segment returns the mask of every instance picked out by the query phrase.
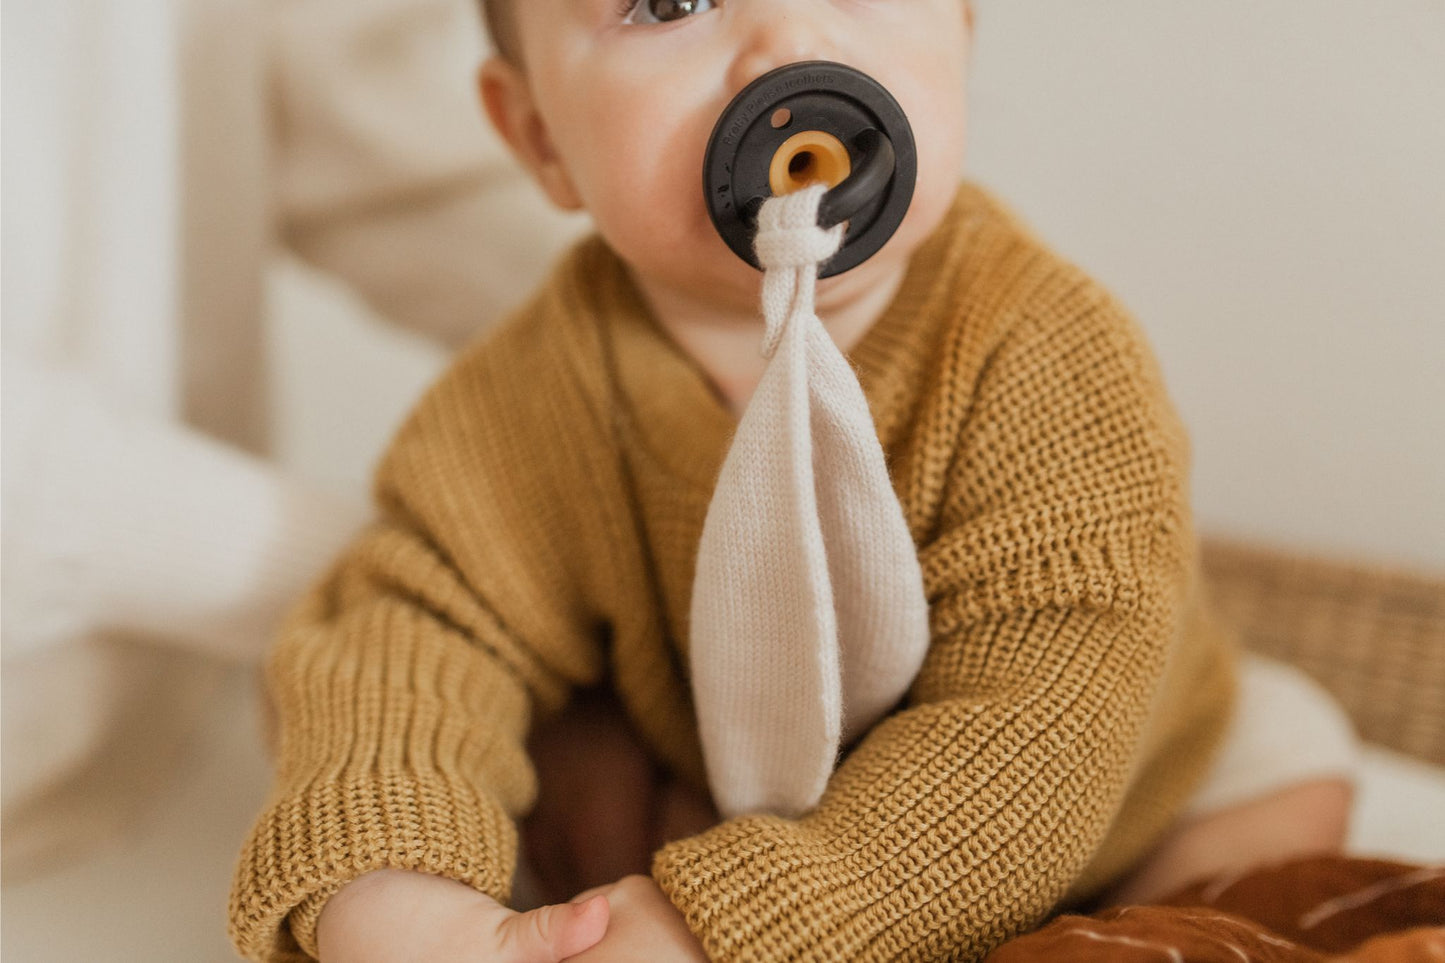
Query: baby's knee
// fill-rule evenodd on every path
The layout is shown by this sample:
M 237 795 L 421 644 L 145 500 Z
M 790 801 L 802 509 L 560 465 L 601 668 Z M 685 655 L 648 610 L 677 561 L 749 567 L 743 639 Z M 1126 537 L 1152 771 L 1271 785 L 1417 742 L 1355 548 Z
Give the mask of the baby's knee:
M 1348 834 L 1354 795 L 1354 784 L 1345 778 L 1320 778 L 1286 789 L 1265 811 L 1274 829 L 1291 837 L 1303 852 L 1337 850 L 1342 847 Z
M 1163 898 L 1185 884 L 1220 874 L 1238 872 L 1253 866 L 1341 850 L 1347 835 L 1353 798 L 1353 783 L 1346 778 L 1326 777 L 1290 785 L 1270 795 L 1189 820 L 1171 832 L 1145 861 L 1103 898 L 1103 904 L 1147 902 Z
M 1338 851 L 1344 844 L 1348 831 L 1354 791 L 1352 781 L 1339 777 L 1324 777 L 1291 785 L 1269 795 L 1202 818 L 1183 831 L 1192 855 L 1206 862 L 1212 853 L 1216 859 L 1227 854 L 1235 864 L 1272 862 L 1315 853 Z

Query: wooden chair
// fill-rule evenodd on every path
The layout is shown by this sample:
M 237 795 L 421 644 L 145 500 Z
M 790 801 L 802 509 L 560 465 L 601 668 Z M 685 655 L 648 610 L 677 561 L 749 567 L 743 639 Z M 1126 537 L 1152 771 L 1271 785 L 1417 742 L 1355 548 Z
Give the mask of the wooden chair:
M 1345 706 L 1363 739 L 1445 766 L 1445 577 L 1279 550 L 1217 538 L 1204 539 L 1203 565 L 1219 617 L 1240 630 L 1245 647 L 1296 665 L 1328 688 Z

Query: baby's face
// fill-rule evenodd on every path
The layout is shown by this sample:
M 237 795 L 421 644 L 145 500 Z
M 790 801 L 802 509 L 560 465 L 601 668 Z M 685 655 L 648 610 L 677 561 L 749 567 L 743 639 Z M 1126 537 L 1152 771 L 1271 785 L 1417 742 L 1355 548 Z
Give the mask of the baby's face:
M 965 87 L 972 18 L 966 0 L 513 0 L 528 91 L 555 158 L 551 194 L 559 203 L 586 207 L 604 238 L 645 280 L 708 301 L 752 308 L 757 300 L 758 274 L 727 248 L 710 223 L 702 193 L 702 164 L 709 136 L 722 111 L 745 85 L 773 68 L 802 60 L 834 60 L 873 76 L 898 100 L 910 120 L 918 148 L 918 179 L 911 208 L 897 233 L 878 255 L 850 274 L 867 274 L 901 262 L 938 224 L 954 194 L 961 174 L 965 137 Z

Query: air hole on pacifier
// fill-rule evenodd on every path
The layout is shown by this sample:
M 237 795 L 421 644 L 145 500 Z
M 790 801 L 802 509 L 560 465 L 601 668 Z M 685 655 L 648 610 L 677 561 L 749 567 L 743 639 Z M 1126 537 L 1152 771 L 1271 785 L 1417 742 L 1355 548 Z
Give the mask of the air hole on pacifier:
M 804 151 L 797 154 L 789 161 L 789 174 L 793 176 L 795 180 L 801 181 L 805 179 L 804 174 L 813 166 L 814 156 L 809 152 Z
M 792 119 L 791 111 L 787 108 L 779 108 L 772 114 L 770 123 L 773 129 L 780 129 L 789 125 Z

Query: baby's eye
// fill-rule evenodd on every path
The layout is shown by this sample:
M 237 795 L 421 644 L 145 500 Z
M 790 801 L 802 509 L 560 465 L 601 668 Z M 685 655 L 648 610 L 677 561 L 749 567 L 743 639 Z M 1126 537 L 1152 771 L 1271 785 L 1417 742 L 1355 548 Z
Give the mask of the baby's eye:
M 715 0 L 624 0 L 623 5 L 625 16 L 623 22 L 627 24 L 638 24 L 659 23 L 677 21 L 692 15 L 706 12 L 715 6 Z

